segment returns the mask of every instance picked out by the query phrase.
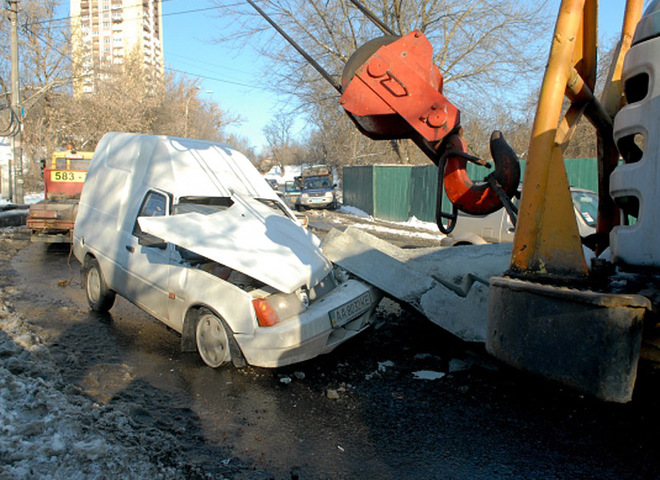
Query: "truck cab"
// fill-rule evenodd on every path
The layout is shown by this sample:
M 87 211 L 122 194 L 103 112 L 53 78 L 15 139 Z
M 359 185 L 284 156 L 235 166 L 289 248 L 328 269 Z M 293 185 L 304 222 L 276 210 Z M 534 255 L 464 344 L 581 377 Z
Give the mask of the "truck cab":
M 303 168 L 301 176 L 298 180 L 301 192 L 298 202 L 299 208 L 325 208 L 336 209 L 338 205 L 337 195 L 335 190 L 336 184 L 334 184 L 332 173 L 330 167 L 323 165 L 309 167 Z

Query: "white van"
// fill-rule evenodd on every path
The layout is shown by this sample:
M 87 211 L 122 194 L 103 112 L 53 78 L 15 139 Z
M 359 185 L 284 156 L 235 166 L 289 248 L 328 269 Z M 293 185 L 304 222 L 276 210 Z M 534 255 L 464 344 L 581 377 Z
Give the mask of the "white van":
M 227 145 L 182 138 L 108 132 L 101 140 L 94 154 L 82 192 L 73 237 L 73 252 L 82 265 L 82 279 L 90 307 L 96 311 L 108 311 L 118 293 L 181 334 L 183 351 L 198 351 L 206 364 L 215 368 L 231 360 L 237 365 L 277 367 L 305 360 L 330 351 L 367 327 L 382 294 L 375 288 L 347 276 L 322 256 L 318 239 L 299 224 L 290 209 L 282 202 L 245 156 Z

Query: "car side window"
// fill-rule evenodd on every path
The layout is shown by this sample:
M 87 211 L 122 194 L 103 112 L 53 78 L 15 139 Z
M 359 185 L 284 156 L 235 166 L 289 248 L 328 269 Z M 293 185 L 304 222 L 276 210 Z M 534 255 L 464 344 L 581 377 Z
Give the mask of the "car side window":
M 137 218 L 141 217 L 164 216 L 167 212 L 167 208 L 168 200 L 167 196 L 161 193 L 153 191 L 149 191 L 145 197 L 141 206 Z M 133 234 L 137 236 L 143 235 L 143 233 L 136 218 L 133 230 Z

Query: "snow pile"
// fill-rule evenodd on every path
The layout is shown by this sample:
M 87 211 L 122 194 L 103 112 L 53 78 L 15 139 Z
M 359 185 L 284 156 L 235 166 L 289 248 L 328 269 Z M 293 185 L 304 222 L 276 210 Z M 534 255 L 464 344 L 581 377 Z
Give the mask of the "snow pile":
M 359 223 L 353 226 L 364 230 L 373 231 L 388 234 L 405 235 L 416 238 L 431 240 L 436 240 L 445 236 L 438 231 L 438 227 L 435 223 L 422 221 L 413 216 L 409 218 L 406 222 L 396 222 L 377 219 L 357 207 L 347 205 L 342 205 L 338 211 L 343 214 L 351 215 L 375 223 L 372 225 Z M 401 226 L 412 227 L 416 231 L 408 231 L 397 228 Z M 382 225 L 384 224 L 391 224 L 392 228 Z
M 367 231 L 378 232 L 378 233 L 394 235 L 400 235 L 412 238 L 431 240 L 437 240 L 445 236 L 439 232 L 435 233 L 421 231 L 409 231 L 394 227 L 392 228 L 386 226 L 375 224 L 357 224 L 353 227 Z M 391 224 L 395 222 L 387 222 Z
M 360 218 L 364 218 L 373 220 L 372 216 L 360 209 L 356 207 L 348 205 L 343 205 L 337 210 L 341 213 L 350 215 L 355 216 Z
M 429 222 L 418 219 L 414 216 L 413 216 L 408 219 L 408 221 L 404 222 L 404 225 L 410 226 L 415 228 L 428 230 L 432 232 L 438 232 L 438 228 L 437 224 L 433 222 Z
M 174 437 L 163 432 L 138 426 L 117 406 L 100 406 L 81 394 L 76 387 L 64 382 L 55 363 L 43 342 L 33 329 L 0 302 L 0 460 L 0 479 L 102 479 L 111 478 L 134 479 L 176 479 L 191 478 L 191 471 L 178 460 L 180 447 Z
M 280 186 L 284 186 L 286 181 L 293 181 L 296 177 L 301 175 L 302 166 L 296 166 L 290 165 L 282 167 L 275 165 L 265 174 L 264 173 L 264 178 L 268 180 L 269 179 L 275 180 Z

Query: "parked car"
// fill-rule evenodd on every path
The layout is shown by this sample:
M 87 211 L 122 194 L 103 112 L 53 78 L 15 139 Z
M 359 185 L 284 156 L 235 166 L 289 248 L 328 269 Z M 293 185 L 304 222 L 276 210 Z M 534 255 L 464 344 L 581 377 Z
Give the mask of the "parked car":
M 336 209 L 338 205 L 336 186 L 333 182 L 332 173 L 330 167 L 323 165 L 316 165 L 303 168 L 301 177 L 297 178 L 301 192 L 296 205 L 297 209 L 318 208 L 323 208 Z
M 301 188 L 300 183 L 295 181 L 286 181 L 285 183 L 283 197 L 285 202 L 289 208 L 297 210 L 300 208 L 300 204 Z
M 229 362 L 267 367 L 277 367 L 305 360 L 330 351 L 368 327 L 381 293 L 370 285 L 348 277 L 321 253 L 319 240 L 299 224 L 292 213 L 251 164 L 248 159 L 228 145 L 181 138 L 120 133 L 105 134 L 95 152 L 83 190 L 73 236 L 73 252 L 82 265 L 82 280 L 90 307 L 97 312 L 109 311 L 118 293 L 181 334 L 183 351 L 198 351 L 204 362 L 213 368 Z
M 276 191 L 276 193 L 279 189 L 279 186 L 278 181 L 272 178 L 267 178 L 266 181 L 272 189 Z
M 508 243 L 513 241 L 515 229 L 505 209 L 501 209 L 491 214 L 479 216 L 459 213 L 455 229 L 441 241 L 441 245 L 446 246 L 475 245 L 490 243 Z M 580 235 L 585 237 L 595 232 L 598 204 L 598 197 L 593 191 L 571 187 L 571 193 Z M 514 205 L 519 201 L 514 198 Z

